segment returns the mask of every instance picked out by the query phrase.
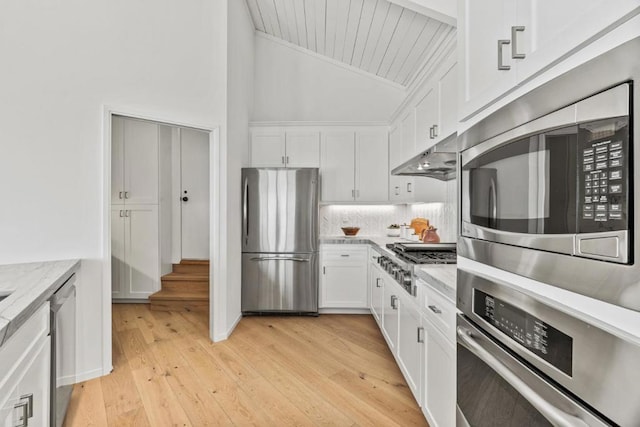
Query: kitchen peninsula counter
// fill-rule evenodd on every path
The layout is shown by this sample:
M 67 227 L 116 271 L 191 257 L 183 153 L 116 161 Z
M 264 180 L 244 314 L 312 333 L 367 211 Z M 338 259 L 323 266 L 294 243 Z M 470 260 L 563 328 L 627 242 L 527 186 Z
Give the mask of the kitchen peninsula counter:
M 80 260 L 63 260 L 59 261 L 38 262 L 19 264 L 0 265 L 0 295 L 10 293 L 8 297 L 0 301 L 0 347 L 52 296 L 54 292 L 72 276 L 79 269 Z

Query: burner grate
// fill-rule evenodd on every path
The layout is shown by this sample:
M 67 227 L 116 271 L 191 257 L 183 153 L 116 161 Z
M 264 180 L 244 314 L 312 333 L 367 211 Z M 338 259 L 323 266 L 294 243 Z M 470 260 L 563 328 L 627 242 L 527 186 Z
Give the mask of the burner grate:
M 417 250 L 405 251 L 393 245 L 387 245 L 387 247 L 393 251 L 398 257 L 407 261 L 417 264 L 456 264 L 456 249 L 438 250 Z

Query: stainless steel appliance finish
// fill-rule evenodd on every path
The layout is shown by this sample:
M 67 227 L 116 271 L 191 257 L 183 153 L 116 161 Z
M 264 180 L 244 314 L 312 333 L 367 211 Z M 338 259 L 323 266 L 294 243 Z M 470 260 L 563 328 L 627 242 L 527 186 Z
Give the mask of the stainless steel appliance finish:
M 51 313 L 50 322 L 51 349 L 50 396 L 50 426 L 60 427 L 63 423 L 76 379 L 76 343 L 75 339 L 76 333 L 76 298 L 75 275 L 73 275 L 53 295 L 50 300 L 50 309 Z
M 285 169 L 281 168 L 247 168 L 242 170 L 243 195 L 242 270 L 242 313 L 317 313 L 318 309 L 318 168 Z
M 458 293 L 458 308 L 463 313 L 458 319 L 458 406 L 471 425 L 493 425 L 491 415 L 512 416 L 514 421 L 504 425 L 607 425 L 636 425 L 640 417 L 640 408 L 637 404 L 637 385 L 640 381 L 640 371 L 628 368 L 640 360 L 640 346 L 551 307 L 541 301 L 522 293 L 507 283 L 459 269 L 457 285 Z M 504 408 L 515 408 L 510 414 Z
M 640 249 L 638 216 L 633 215 L 639 187 L 634 165 L 640 163 L 640 150 L 634 150 L 634 141 L 640 141 L 639 112 L 633 106 L 640 97 L 640 62 L 633 60 L 640 49 L 640 37 L 622 45 L 570 71 L 506 106 L 471 128 L 458 138 L 462 150 L 461 167 L 484 153 L 488 153 L 521 136 L 525 138 L 543 129 L 556 129 L 570 123 L 581 123 L 616 114 L 631 105 L 628 113 L 629 129 L 628 156 L 623 165 L 628 176 L 627 201 L 627 227 L 623 230 L 615 230 L 602 233 L 574 233 L 556 234 L 514 233 L 497 230 L 492 225 L 482 226 L 470 223 L 465 218 L 465 204 L 469 203 L 471 196 L 463 184 L 464 178 L 460 171 L 461 236 L 458 243 L 458 254 L 489 265 L 624 307 L 640 311 L 640 267 L 634 260 Z M 616 87 L 628 89 L 630 102 L 620 102 L 615 90 L 609 93 L 605 90 Z M 498 202 L 487 194 L 485 207 L 487 212 L 499 209 Z M 584 190 L 580 175 L 576 172 L 575 195 L 581 198 Z M 594 94 L 602 91 L 599 97 L 589 98 Z M 488 193 L 492 186 L 485 184 Z M 490 175 L 484 181 L 490 183 Z M 542 156 L 538 161 L 545 163 Z M 494 186 L 494 192 L 501 191 Z
M 444 181 L 448 181 L 456 178 L 457 153 L 456 134 L 451 136 L 400 165 L 392 170 L 392 175 L 429 177 Z
M 413 274 L 412 266 L 394 257 L 388 256 L 379 256 L 377 261 L 380 266 L 398 283 L 403 287 L 403 289 L 413 296 L 417 296 L 417 286 L 414 279 Z
M 397 256 L 405 261 L 415 264 L 456 264 L 456 243 L 433 243 L 401 242 L 391 244 L 387 244 L 387 248 L 393 251 Z

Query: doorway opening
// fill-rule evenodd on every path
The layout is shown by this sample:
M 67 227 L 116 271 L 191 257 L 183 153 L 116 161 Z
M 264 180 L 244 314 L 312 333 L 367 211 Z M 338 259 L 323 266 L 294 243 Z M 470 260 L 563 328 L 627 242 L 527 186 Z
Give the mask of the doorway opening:
M 128 330 L 138 328 L 142 337 L 163 336 L 162 327 L 206 338 L 210 336 L 210 301 L 211 277 L 210 260 L 213 246 L 211 242 L 212 206 L 211 181 L 213 164 L 211 131 L 130 116 L 111 114 L 110 186 L 111 190 L 110 219 L 111 300 L 112 304 L 113 346 L 118 345 L 117 337 Z

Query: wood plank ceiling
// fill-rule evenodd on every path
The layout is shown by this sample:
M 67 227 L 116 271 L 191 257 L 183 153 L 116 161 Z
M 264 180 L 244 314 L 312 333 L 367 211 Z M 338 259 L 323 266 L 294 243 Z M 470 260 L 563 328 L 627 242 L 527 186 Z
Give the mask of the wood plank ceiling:
M 409 86 L 443 44 L 455 34 L 455 28 L 385 0 L 247 0 L 256 30 L 391 81 L 402 86 Z

